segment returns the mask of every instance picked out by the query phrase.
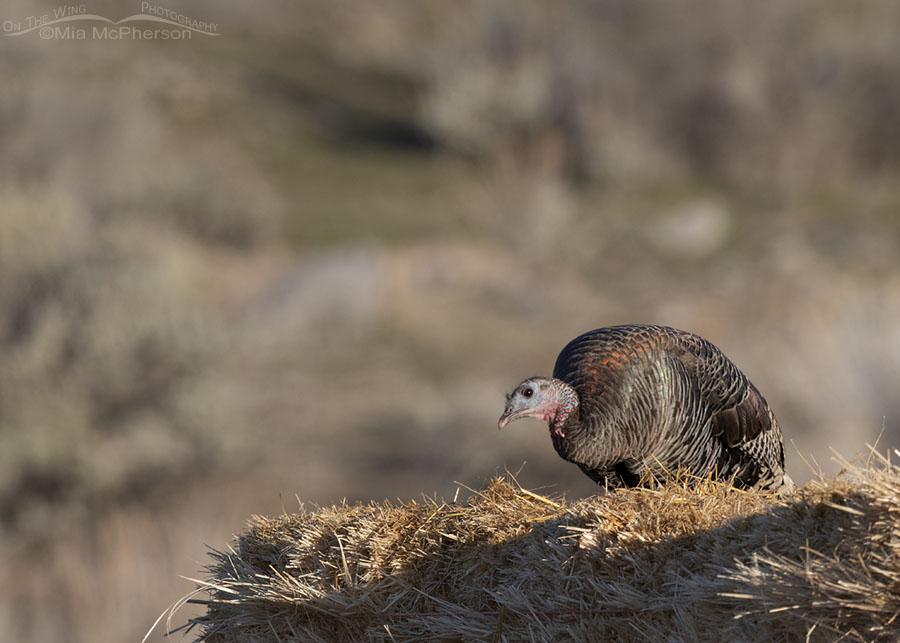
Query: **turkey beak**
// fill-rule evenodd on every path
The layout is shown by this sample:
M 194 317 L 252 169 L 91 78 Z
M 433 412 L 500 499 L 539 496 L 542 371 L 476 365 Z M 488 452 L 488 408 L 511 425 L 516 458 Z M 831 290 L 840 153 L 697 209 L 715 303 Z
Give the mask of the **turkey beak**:
M 503 429 L 512 421 L 519 418 L 522 414 L 521 410 L 517 411 L 512 408 L 511 406 L 507 406 L 503 413 L 500 417 L 498 423 L 498 429 Z

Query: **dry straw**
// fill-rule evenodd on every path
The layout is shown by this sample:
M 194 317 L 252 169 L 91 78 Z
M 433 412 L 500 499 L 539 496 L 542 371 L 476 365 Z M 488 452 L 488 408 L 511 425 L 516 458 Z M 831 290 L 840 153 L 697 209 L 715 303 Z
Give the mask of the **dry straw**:
M 883 456 L 872 455 L 865 464 L 844 462 L 845 472 L 833 479 L 821 478 L 787 496 L 765 495 L 731 490 L 717 483 L 623 490 L 574 502 L 521 489 L 513 476 L 495 479 L 464 503 L 436 501 L 335 506 L 276 518 L 254 517 L 232 552 L 213 552 L 209 580 L 198 583 L 208 593 L 207 614 L 192 621 L 202 641 L 606 641 L 610 640 L 713 641 L 900 640 L 900 469 Z

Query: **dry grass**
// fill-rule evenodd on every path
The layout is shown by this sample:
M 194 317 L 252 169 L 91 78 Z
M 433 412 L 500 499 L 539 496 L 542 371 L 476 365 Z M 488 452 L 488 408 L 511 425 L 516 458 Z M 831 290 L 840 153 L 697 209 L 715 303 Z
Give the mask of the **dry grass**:
M 789 496 L 747 494 L 712 483 L 696 488 L 675 484 L 653 489 L 625 490 L 572 502 L 527 491 L 511 477 L 495 479 L 464 503 L 436 501 L 333 506 L 274 518 L 254 517 L 231 553 L 214 552 L 209 580 L 198 583 L 209 595 L 207 615 L 195 620 L 202 641 L 468 640 L 521 641 L 654 639 L 658 640 L 896 640 L 900 634 L 900 527 L 900 468 L 878 455 L 862 465 L 847 463 L 841 476 L 813 481 Z

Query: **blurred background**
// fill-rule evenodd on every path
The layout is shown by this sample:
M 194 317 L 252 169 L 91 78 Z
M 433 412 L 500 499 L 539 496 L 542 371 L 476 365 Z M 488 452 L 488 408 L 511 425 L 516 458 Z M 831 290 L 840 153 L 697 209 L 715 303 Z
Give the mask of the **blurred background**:
M 590 480 L 555 455 L 543 425 L 527 421 L 497 432 L 505 394 L 526 376 L 550 373 L 560 347 L 585 329 L 625 322 L 662 323 L 698 332 L 720 346 L 764 392 L 785 430 L 789 471 L 801 484 L 813 475 L 801 456 L 832 474 L 831 447 L 850 457 L 880 437 L 880 448 L 900 447 L 900 5 L 890 0 L 721 2 L 717 0 L 420 3 L 385 0 L 250 2 L 172 0 L 163 6 L 217 26 L 217 36 L 197 34 L 185 41 L 41 38 L 38 32 L 0 38 L 0 563 L 0 641 L 138 641 L 167 605 L 192 589 L 210 548 L 224 549 L 251 514 L 276 514 L 312 503 L 454 495 L 459 483 L 474 487 L 508 468 L 528 487 L 580 497 L 595 492 Z M 18 21 L 62 5 L 21 1 L 5 3 L 0 21 Z M 139 3 L 89 2 L 86 12 L 117 20 L 140 11 Z M 198 612 L 186 607 L 173 625 Z

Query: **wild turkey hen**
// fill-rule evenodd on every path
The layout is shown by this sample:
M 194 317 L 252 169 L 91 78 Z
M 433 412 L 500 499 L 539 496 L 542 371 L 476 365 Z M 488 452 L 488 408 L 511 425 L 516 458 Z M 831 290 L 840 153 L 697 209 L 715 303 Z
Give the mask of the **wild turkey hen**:
M 576 464 L 596 482 L 609 487 L 636 486 L 652 478 L 663 479 L 680 472 L 697 481 L 711 477 L 745 488 L 787 491 L 794 486 L 784 471 L 783 435 L 764 397 L 746 377 L 716 346 L 695 334 L 659 325 L 623 325 L 592 330 L 572 340 L 558 355 L 552 378 L 532 377 L 525 380 L 507 398 L 507 404 L 498 424 L 501 429 L 512 421 L 526 416 L 548 421 L 553 445 L 561 457 Z

